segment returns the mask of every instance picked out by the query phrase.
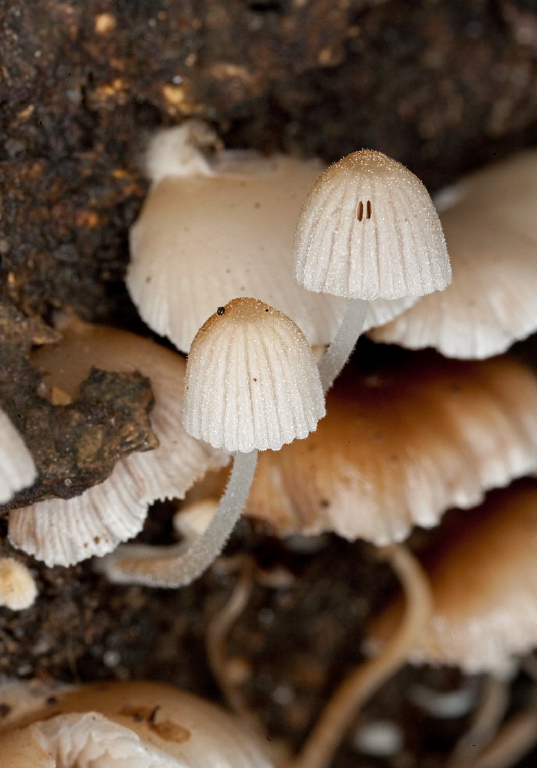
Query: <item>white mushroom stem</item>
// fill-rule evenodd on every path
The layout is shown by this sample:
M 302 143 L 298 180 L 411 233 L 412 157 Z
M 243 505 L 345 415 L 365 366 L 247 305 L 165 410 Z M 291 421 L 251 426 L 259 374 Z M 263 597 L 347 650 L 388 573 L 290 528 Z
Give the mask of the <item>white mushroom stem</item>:
M 340 373 L 352 353 L 363 328 L 369 302 L 358 299 L 349 299 L 343 319 L 336 334 L 328 348 L 318 364 L 319 372 L 324 393 L 326 394 Z
M 432 598 L 428 579 L 421 566 L 408 548 L 403 545 L 393 544 L 380 549 L 381 557 L 388 560 L 402 583 L 407 605 L 401 625 L 381 653 L 352 671 L 329 701 L 299 754 L 289 762 L 286 768 L 328 768 L 340 742 L 356 715 L 357 709 L 404 663 L 409 649 L 430 618 L 432 611 Z
M 234 464 L 226 490 L 221 499 L 213 518 L 204 533 L 190 541 L 169 547 L 155 547 L 147 545 L 127 545 L 123 546 L 97 563 L 98 570 L 104 572 L 111 581 L 118 583 L 140 584 L 153 587 L 176 588 L 188 585 L 205 571 L 222 551 L 245 506 L 252 482 L 257 461 L 257 449 L 246 453 L 238 452 L 234 453 Z

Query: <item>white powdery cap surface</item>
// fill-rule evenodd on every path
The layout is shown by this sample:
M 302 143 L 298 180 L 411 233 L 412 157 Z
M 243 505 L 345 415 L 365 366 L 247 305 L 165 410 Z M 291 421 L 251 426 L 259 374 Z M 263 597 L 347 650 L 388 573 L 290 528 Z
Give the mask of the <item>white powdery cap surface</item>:
M 379 298 L 398 299 L 407 296 L 420 296 L 445 288 L 451 280 L 451 269 L 439 218 L 428 192 L 419 179 L 401 164 L 377 151 L 362 150 L 351 154 L 331 166 L 317 179 L 302 208 L 295 233 L 295 260 L 297 280 L 310 291 L 328 293 L 349 298 L 372 300 Z
M 410 309 L 388 325 L 377 329 L 371 334 L 375 341 L 398 344 L 412 349 L 434 347 L 449 357 L 482 359 L 505 351 L 516 341 L 524 338 L 537 329 L 537 312 L 535 302 L 535 287 L 537 283 L 537 151 L 525 153 L 464 178 L 450 190 L 450 206 L 440 214 L 453 268 L 453 281 L 444 292 L 424 297 Z M 447 196 L 445 191 L 441 196 L 444 201 Z
M 31 359 L 43 373 L 47 386 L 60 388 L 73 398 L 77 396 L 78 386 L 87 376 L 92 366 L 105 370 L 121 372 L 138 371 L 150 379 L 155 401 L 150 417 L 151 426 L 160 443 L 154 450 L 132 454 L 117 462 L 111 475 L 103 482 L 70 499 L 50 498 L 23 508 L 11 510 L 9 520 L 9 539 L 12 544 L 50 565 L 70 565 L 92 556 L 102 556 L 139 533 L 144 523 L 149 505 L 159 499 L 182 498 L 187 490 L 211 468 L 220 467 L 228 461 L 227 455 L 191 438 L 182 427 L 182 411 L 185 363 L 182 357 L 148 340 L 127 332 L 103 326 L 86 324 L 72 318 L 64 328 L 61 343 L 40 348 Z
M 10 500 L 15 493 L 33 483 L 36 477 L 36 468 L 31 455 L 22 438 L 13 425 L 4 411 L 0 408 L 0 505 Z
M 193 341 L 188 360 L 183 421 L 186 431 L 216 447 L 223 447 L 230 451 L 277 450 L 284 444 L 306 436 L 316 429 L 318 420 L 325 415 L 324 399 L 315 360 L 304 336 L 298 327 L 282 313 L 255 299 L 243 298 L 234 300 L 218 310 L 202 327 Z

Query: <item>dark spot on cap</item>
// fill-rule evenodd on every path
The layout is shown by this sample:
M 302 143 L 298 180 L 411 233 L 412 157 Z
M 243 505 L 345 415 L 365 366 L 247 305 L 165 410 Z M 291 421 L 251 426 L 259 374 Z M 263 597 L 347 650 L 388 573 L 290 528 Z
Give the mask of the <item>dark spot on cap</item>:
M 269 312 L 269 309 L 267 308 L 266 307 L 265 312 Z
M 225 312 L 225 307 L 221 306 L 217 308 L 217 315 L 223 315 Z
M 0 717 L 3 718 L 8 716 L 11 711 L 11 706 L 5 703 L 1 703 L 3 704 L 0 704 Z

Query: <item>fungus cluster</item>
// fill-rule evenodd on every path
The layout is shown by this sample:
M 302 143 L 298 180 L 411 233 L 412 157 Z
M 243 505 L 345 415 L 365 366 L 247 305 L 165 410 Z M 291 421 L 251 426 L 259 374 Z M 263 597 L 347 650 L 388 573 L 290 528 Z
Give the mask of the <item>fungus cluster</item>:
M 522 204 L 511 212 L 498 205 L 485 176 L 464 181 L 440 219 L 421 181 L 399 163 L 369 149 L 354 153 L 319 174 L 321 166 L 289 158 L 207 150 L 218 143 L 211 131 L 192 121 L 157 137 L 147 157 L 153 186 L 131 236 L 132 259 L 127 280 L 130 294 L 147 324 L 189 355 L 186 370 L 183 357 L 131 334 L 85 325 L 71 318 L 62 328 L 61 344 L 40 350 L 33 358 L 45 385 L 71 399 L 92 366 L 119 371 L 138 370 L 150 379 L 156 402 L 150 419 L 160 447 L 119 461 L 110 479 L 72 500 L 50 500 L 10 513 L 9 541 L 49 564 L 69 565 L 91 555 L 105 555 L 96 566 L 112 581 L 173 588 L 187 584 L 204 572 L 221 552 L 241 512 L 266 521 L 278 535 L 311 535 L 326 531 L 374 542 L 399 576 L 406 596 L 379 618 L 374 632 L 388 648 L 342 683 L 295 761 L 294 768 L 326 767 L 356 707 L 406 659 L 460 664 L 470 673 L 503 665 L 536 644 L 531 542 L 520 540 L 521 525 L 531 521 L 537 492 L 529 480 L 483 499 L 486 492 L 537 471 L 537 378 L 531 370 L 507 356 L 478 360 L 449 360 L 434 352 L 379 354 L 370 369 L 356 361 L 338 378 L 361 333 L 383 323 L 369 333 L 378 341 L 396 341 L 412 348 L 435 346 L 448 357 L 488 358 L 536 327 L 528 282 L 535 269 L 535 236 L 530 232 L 531 211 L 515 188 L 512 195 Z M 232 453 L 234 467 L 219 504 L 202 504 L 203 516 L 179 544 L 166 547 L 119 545 L 140 531 L 149 505 L 156 499 L 179 498 L 210 469 L 222 468 Z M 76 721 L 68 708 L 42 726 L 31 726 L 34 745 L 59 744 L 96 730 L 136 751 L 140 743 L 116 729 L 124 723 L 104 709 Z M 447 539 L 436 566 L 420 565 L 403 542 L 413 526 L 434 527 L 450 507 L 469 509 L 479 503 L 484 508 L 468 512 L 465 534 Z M 453 615 L 449 580 L 478 586 L 483 577 L 504 589 L 487 598 L 487 615 L 472 590 L 462 620 Z M 513 298 L 502 253 L 514 242 L 526 277 L 514 290 L 524 297 L 519 313 L 511 311 Z M 500 555 L 507 544 L 525 553 L 521 566 L 525 587 L 517 589 L 513 570 Z M 514 608 L 527 614 L 514 644 L 506 639 Z M 534 180 L 516 160 L 526 195 Z M 155 766 L 198 765 L 197 762 L 145 762 Z M 317 364 L 310 345 L 326 348 Z M 490 177 L 505 182 L 507 165 Z M 484 558 L 483 574 L 475 575 L 477 558 Z M 453 257 L 453 285 L 446 245 Z M 485 289 L 492 271 L 493 296 Z M 468 650 L 474 633 L 478 650 Z

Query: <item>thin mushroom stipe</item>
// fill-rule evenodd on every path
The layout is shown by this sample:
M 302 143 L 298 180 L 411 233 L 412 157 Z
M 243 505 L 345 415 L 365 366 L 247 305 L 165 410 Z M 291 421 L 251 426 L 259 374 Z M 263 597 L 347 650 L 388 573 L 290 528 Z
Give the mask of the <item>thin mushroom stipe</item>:
M 234 463 L 228 486 L 208 527 L 200 536 L 182 544 L 165 548 L 132 545 L 121 548 L 98 563 L 98 567 L 114 582 L 145 584 L 149 586 L 175 588 L 189 584 L 206 570 L 221 552 L 245 505 L 254 475 L 258 450 L 278 450 L 285 443 L 305 437 L 314 430 L 325 412 L 324 400 L 315 360 L 305 337 L 295 324 L 282 313 L 255 299 L 241 298 L 221 307 L 201 328 L 193 341 L 188 360 L 183 424 L 189 434 L 218 448 L 222 447 L 234 454 Z

